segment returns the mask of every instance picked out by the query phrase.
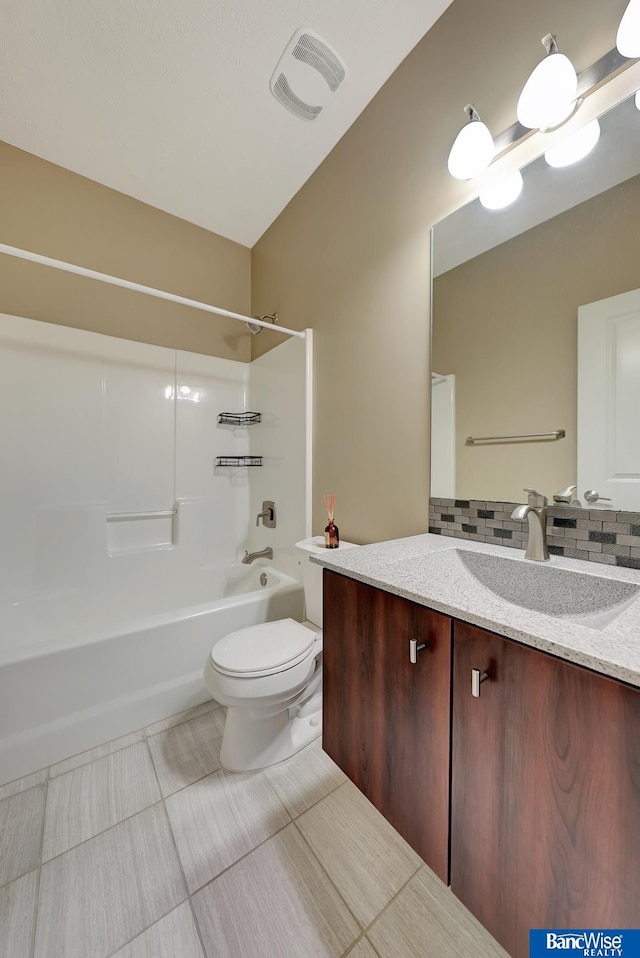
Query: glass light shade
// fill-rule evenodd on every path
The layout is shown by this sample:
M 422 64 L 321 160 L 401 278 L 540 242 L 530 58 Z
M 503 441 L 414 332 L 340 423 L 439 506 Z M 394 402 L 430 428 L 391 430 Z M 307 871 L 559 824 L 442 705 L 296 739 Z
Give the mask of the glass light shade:
M 456 138 L 451 149 L 448 160 L 448 168 L 451 175 L 457 179 L 466 180 L 471 179 L 483 172 L 490 165 L 495 150 L 493 138 L 487 126 L 480 120 L 472 119 L 462 129 Z
M 516 172 L 508 176 L 502 180 L 492 184 L 480 193 L 479 198 L 481 203 L 486 209 L 493 210 L 497 210 L 505 208 L 515 201 L 521 193 L 523 186 L 523 178 L 521 173 L 518 169 Z
M 570 60 L 563 54 L 555 52 L 547 55 L 534 69 L 521 92 L 517 107 L 517 119 L 524 126 L 531 129 L 546 129 L 557 126 L 570 115 L 574 108 L 577 92 L 577 74 Z
M 598 120 L 594 119 L 578 130 L 545 152 L 545 159 L 550 166 L 556 168 L 566 167 L 583 159 L 595 148 L 600 136 L 600 126 Z
M 640 57 L 640 0 L 630 0 L 620 23 L 617 34 L 616 43 L 619 52 L 624 56 L 630 58 L 635 58 Z

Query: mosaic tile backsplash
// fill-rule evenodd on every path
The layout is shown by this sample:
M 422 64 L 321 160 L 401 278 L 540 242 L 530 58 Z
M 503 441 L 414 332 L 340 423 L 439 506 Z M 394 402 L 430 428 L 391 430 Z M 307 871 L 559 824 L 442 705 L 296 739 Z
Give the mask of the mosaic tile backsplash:
M 547 535 L 548 548 L 551 554 L 640 570 L 640 513 L 600 510 L 573 509 L 554 505 L 548 509 Z M 436 498 L 430 498 L 429 533 L 484 542 L 525 550 L 528 538 L 528 521 L 515 521 L 510 518 L 517 503 Z

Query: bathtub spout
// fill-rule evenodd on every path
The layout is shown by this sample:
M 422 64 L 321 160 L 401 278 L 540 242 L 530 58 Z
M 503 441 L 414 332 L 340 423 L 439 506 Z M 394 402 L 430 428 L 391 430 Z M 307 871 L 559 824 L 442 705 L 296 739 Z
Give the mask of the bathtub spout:
M 256 552 L 250 553 L 246 551 L 241 561 L 244 564 L 249 564 L 257 558 L 262 558 L 273 559 L 273 549 L 269 546 L 264 549 Z

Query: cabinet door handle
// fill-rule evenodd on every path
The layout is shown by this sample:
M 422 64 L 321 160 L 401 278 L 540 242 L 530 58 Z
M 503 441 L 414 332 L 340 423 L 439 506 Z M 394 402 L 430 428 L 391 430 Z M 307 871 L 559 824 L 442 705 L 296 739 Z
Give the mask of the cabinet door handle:
M 490 677 L 486 671 L 481 673 L 479 669 L 471 669 L 471 684 L 472 696 L 479 698 L 481 691 L 481 684 Z
M 409 659 L 411 664 L 417 664 L 417 655 L 420 651 L 426 647 L 426 643 L 417 644 L 419 642 L 415 639 L 411 639 L 409 642 Z

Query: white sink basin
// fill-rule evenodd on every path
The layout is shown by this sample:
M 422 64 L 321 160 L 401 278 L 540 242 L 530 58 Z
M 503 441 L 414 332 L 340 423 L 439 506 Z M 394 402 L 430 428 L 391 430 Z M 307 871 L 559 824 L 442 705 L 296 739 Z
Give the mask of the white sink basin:
M 627 582 L 573 571 L 527 560 L 504 558 L 489 554 L 456 549 L 433 554 L 434 561 L 440 563 L 441 570 L 460 576 L 468 576 L 485 590 L 513 605 L 550 616 L 578 622 L 593 628 L 602 629 L 620 615 L 640 594 L 640 586 Z

